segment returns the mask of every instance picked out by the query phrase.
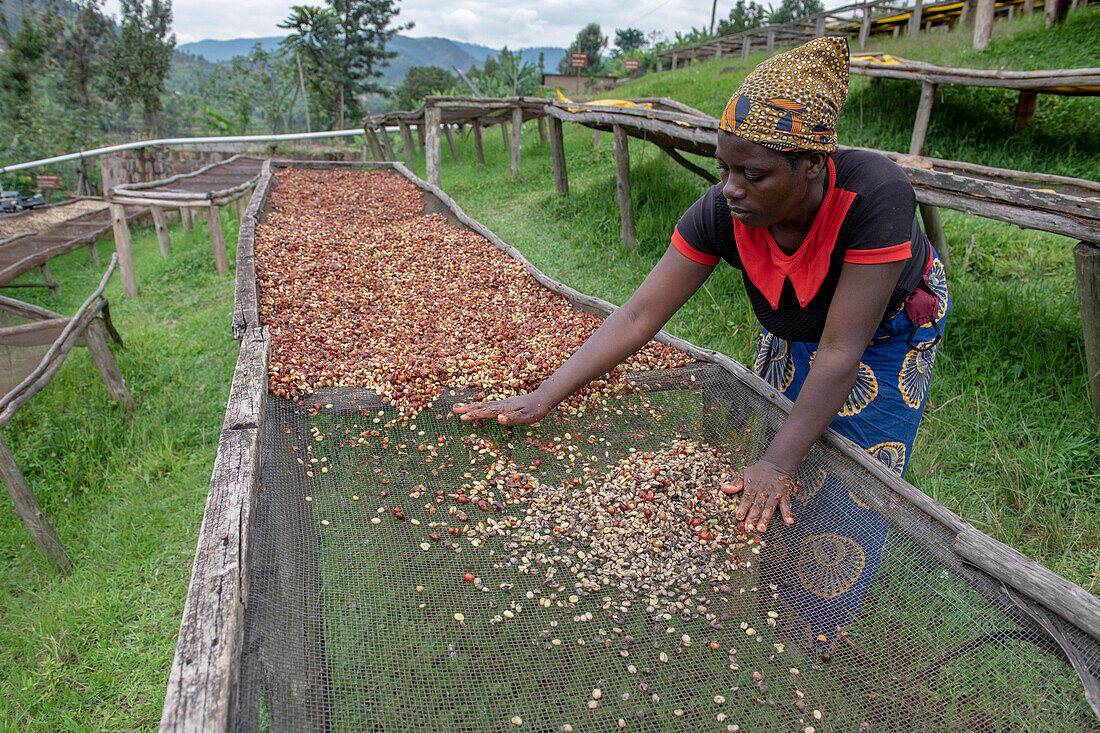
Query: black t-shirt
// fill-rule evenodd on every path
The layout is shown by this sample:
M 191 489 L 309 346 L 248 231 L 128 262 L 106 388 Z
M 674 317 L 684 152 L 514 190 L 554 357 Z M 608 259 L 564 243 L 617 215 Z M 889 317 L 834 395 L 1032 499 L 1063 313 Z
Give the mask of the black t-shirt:
M 905 173 L 889 159 L 877 153 L 853 150 L 837 152 L 828 158 L 828 188 L 812 228 L 794 255 L 783 254 L 766 228 L 749 228 L 732 219 L 718 183 L 707 191 L 679 220 L 671 242 L 682 254 L 701 264 L 716 265 L 722 258 L 741 271 L 752 307 L 763 328 L 788 341 L 819 342 L 844 261 L 865 265 L 906 260 L 883 317 L 894 314 L 930 268 L 932 250 L 917 221 L 915 194 Z

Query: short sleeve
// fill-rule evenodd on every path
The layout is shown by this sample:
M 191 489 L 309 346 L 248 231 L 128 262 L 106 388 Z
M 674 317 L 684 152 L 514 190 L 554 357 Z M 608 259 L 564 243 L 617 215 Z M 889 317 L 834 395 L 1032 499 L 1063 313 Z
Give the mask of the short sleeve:
M 861 174 L 870 183 L 861 194 L 851 220 L 850 243 L 843 261 L 858 264 L 876 264 L 907 260 L 913 255 L 913 225 L 916 206 L 915 193 L 903 171 L 891 161 L 881 156 L 875 156 L 878 160 L 869 160 Z
M 720 260 L 718 244 L 715 198 L 717 187 L 712 187 L 690 207 L 679 220 L 673 233 L 671 243 L 681 254 L 698 263 L 710 266 L 717 265 Z

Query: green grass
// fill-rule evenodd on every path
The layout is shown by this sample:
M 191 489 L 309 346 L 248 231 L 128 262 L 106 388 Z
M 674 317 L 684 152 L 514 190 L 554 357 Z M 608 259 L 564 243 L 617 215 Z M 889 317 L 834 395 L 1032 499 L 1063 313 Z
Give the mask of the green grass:
M 117 277 L 106 294 L 126 347 L 113 349 L 138 405 L 129 415 L 110 401 L 87 354 L 78 349 L 49 386 L 18 414 L 3 433 L 77 568 L 70 577 L 53 574 L 15 515 L 5 512 L 0 532 L 0 730 L 152 730 L 159 717 L 236 349 L 229 331 L 233 282 L 215 277 L 205 233 L 184 234 L 173 224 L 173 254 L 162 261 L 150 227 L 134 231 L 140 298 L 125 300 Z M 955 304 L 908 479 L 982 529 L 1096 593 L 1100 590 L 1100 448 L 1088 394 L 1069 240 L 945 211 L 944 217 L 956 269 L 951 281 Z M 566 127 L 571 196 L 559 200 L 553 193 L 548 149 L 531 126 L 525 130 L 521 175 L 513 180 L 499 135 L 486 135 L 486 168 L 475 165 L 471 139 L 460 142 L 461 166 L 444 159 L 444 186 L 462 206 L 557 280 L 616 303 L 625 302 L 664 250 L 676 218 L 703 191 L 703 183 L 644 142 L 630 141 L 639 246 L 632 252 L 621 247 L 609 134 L 594 152 L 591 131 Z M 944 87 L 937 94 L 927 154 L 1002 166 L 1100 179 L 1100 110 L 1096 99 L 1041 96 L 1035 127 L 1020 133 L 1013 124 L 1011 92 Z M 1073 11 L 1065 28 L 1045 35 L 1034 19 L 995 24 L 993 46 L 980 54 L 969 50 L 965 32 L 871 43 L 876 49 L 935 62 L 974 66 L 1073 66 L 1096 55 L 1097 10 Z M 757 329 L 737 274 L 722 267 L 667 327 L 676 335 L 747 361 Z M 906 151 L 917 97 L 916 85 L 853 78 L 852 97 L 842 119 L 841 142 Z M 726 59 L 640 79 L 614 95 L 669 95 L 716 116 L 746 70 L 722 73 L 741 60 Z M 50 262 L 63 291 L 59 301 L 42 291 L 21 290 L 17 295 L 65 314 L 73 312 L 102 276 L 82 250 Z M 236 225 L 226 221 L 232 250 Z M 109 238 L 99 244 L 105 257 L 112 248 Z
M 237 347 L 229 332 L 233 280 L 216 277 L 204 225 L 184 234 L 177 223 L 171 225 L 173 253 L 162 261 L 150 226 L 134 229 L 134 248 L 140 297 L 124 299 L 117 273 L 106 291 L 115 324 L 126 344 L 112 349 L 137 405 L 129 415 L 110 400 L 88 353 L 75 349 L 53 381 L 16 415 L 3 434 L 75 566 L 72 576 L 59 576 L 49 568 L 16 515 L 5 511 L 0 536 L 0 730 L 82 731 L 87 730 L 152 730 L 158 721 Z M 19 296 L 58 312 L 71 314 L 95 287 L 103 273 L 82 249 L 50 262 L 62 290 L 58 300 L 43 290 L 21 290 Z M 105 262 L 114 245 L 109 237 L 97 246 Z M 231 250 L 236 244 L 236 223 L 226 218 Z

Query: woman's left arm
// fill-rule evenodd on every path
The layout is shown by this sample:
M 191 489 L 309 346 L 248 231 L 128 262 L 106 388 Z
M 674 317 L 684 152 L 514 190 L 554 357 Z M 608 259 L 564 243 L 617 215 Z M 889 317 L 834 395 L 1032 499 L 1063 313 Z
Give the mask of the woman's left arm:
M 744 520 L 746 528 L 764 532 L 774 511 L 779 507 L 785 523 L 793 524 L 790 502 L 794 474 L 811 447 L 836 416 L 854 386 L 861 358 L 880 323 L 891 295 L 904 266 L 904 261 L 882 264 L 844 264 L 813 363 L 789 416 L 770 444 L 761 460 L 745 468 L 733 482 L 722 487 L 728 493 L 743 492 L 736 514 L 738 520 Z

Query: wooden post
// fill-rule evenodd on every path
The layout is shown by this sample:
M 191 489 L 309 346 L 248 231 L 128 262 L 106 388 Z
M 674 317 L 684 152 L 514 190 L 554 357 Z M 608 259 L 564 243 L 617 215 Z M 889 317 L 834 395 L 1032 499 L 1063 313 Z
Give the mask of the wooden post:
M 775 37 L 776 37 L 774 29 L 770 29 L 767 31 L 766 50 L 767 54 L 773 54 L 775 47 Z
M 613 143 L 617 183 L 617 194 L 621 219 L 621 234 L 624 245 L 629 249 L 633 249 L 636 243 L 635 227 L 633 214 L 628 147 L 628 136 L 621 126 L 613 125 Z
M 99 267 L 101 263 L 95 243 L 96 242 L 92 242 L 87 245 L 89 250 L 91 261 L 95 267 Z
M 53 277 L 50 269 L 48 263 L 44 263 L 40 266 L 40 270 L 47 287 L 55 298 L 59 297 L 60 293 L 58 284 Z
M 119 268 L 125 296 L 131 298 L 136 297 L 138 293 L 131 249 L 131 239 L 123 205 L 109 204 L 116 249 L 119 256 Z
M 443 127 L 453 161 L 456 163 L 460 162 L 455 143 L 453 125 L 444 125 Z
M 384 126 L 379 129 L 385 160 L 390 161 L 396 161 L 396 156 L 393 145 L 388 132 Z
M 472 124 L 476 158 L 478 163 L 484 165 L 485 163 L 483 144 L 482 126 L 480 120 L 481 119 L 475 119 Z
M 228 272 L 228 261 L 226 245 L 218 207 L 211 202 L 207 207 L 207 221 L 217 276 L 226 276 Z
M 193 232 L 193 222 L 192 211 L 189 206 L 181 206 L 179 211 L 180 211 L 181 222 L 183 229 L 187 232 Z
M 545 143 L 547 138 L 546 122 L 545 117 L 537 117 L 537 123 L 540 143 Z
M 441 119 L 441 110 L 435 106 L 428 106 L 425 111 L 425 121 L 424 126 L 427 131 L 425 147 L 426 153 L 426 174 L 428 182 L 441 188 L 441 137 L 440 133 Z
M 594 128 L 593 131 L 593 149 L 599 149 L 602 143 L 602 131 Z
M 918 206 L 925 232 L 940 258 L 945 268 L 945 272 L 950 273 L 952 268 L 949 250 L 939 208 L 928 204 L 918 204 Z
M 46 519 L 36 499 L 5 441 L 0 436 L 0 477 L 7 488 L 15 507 L 16 512 L 23 521 L 36 545 L 54 568 L 63 572 L 72 572 L 73 565 L 60 542 L 52 523 Z
M 417 136 L 420 146 L 423 147 L 426 145 L 426 138 L 425 127 L 423 123 L 417 124 Z
M 1032 90 L 1020 90 L 1019 95 L 1018 102 L 1015 109 L 1015 117 L 1017 126 L 1022 128 L 1033 125 L 1036 108 L 1037 93 Z
M 678 53 L 674 52 L 672 55 L 671 64 L 671 70 L 676 70 L 678 66 Z
M 523 111 L 522 107 L 518 106 L 512 110 L 512 128 L 511 151 L 511 173 L 514 177 L 519 175 L 520 167 L 521 143 L 521 135 L 523 119 Z
M 159 247 L 162 257 L 167 258 L 170 253 L 170 237 L 166 227 L 164 209 L 159 206 L 151 206 L 150 209 L 152 214 Z
M 549 121 L 549 133 L 554 183 L 556 192 L 560 196 L 568 195 L 568 180 L 563 137 L 562 120 L 552 116 Z
M 919 156 L 923 154 L 936 88 L 936 84 L 922 80 L 921 94 L 915 121 L 909 151 L 910 155 Z M 941 215 L 937 207 L 926 204 L 918 205 L 925 232 L 948 272 L 951 268 L 951 260 Z
M 870 31 L 871 23 L 871 8 L 866 6 L 862 10 L 862 16 L 859 35 L 859 47 L 862 51 L 866 46 Z
M 234 199 L 234 204 L 238 220 L 238 225 L 243 219 L 247 206 L 248 199 L 250 198 L 248 192 L 245 192 Z
M 914 123 L 909 151 L 910 155 L 922 155 L 930 120 L 930 116 L 937 84 L 927 81 L 922 81 L 921 93 Z
M 922 19 L 922 0 L 913 0 L 914 2 L 910 15 L 909 26 L 909 37 L 915 39 L 918 35 L 920 31 Z
M 656 60 L 656 70 L 659 74 L 659 72 L 663 71 L 663 57 L 658 56 Z
M 815 36 L 820 37 L 825 35 L 826 27 L 826 17 L 823 13 L 816 18 L 815 25 Z
M 975 16 L 975 24 L 973 40 L 973 48 L 976 50 L 983 50 L 988 47 L 991 41 L 992 29 L 995 10 L 995 0 L 977 0 L 977 4 Z
M 957 23 L 964 25 L 972 21 L 972 0 L 964 0 L 958 19 Z
M 134 407 L 132 396 L 118 367 L 117 363 L 109 349 L 104 333 L 103 327 L 98 318 L 88 324 L 84 332 L 85 343 L 87 347 L 111 397 L 128 412 Z
M 407 168 L 415 174 L 415 169 L 414 158 L 415 150 L 412 133 L 409 124 L 403 121 L 399 122 L 400 133 L 405 161 Z
M 501 131 L 503 146 L 508 147 L 510 143 L 508 132 L 507 122 L 501 119 L 500 126 Z
M 1077 292 L 1083 330 L 1086 359 L 1087 379 L 1096 416 L 1100 419 L 1100 245 L 1081 241 L 1074 249 L 1074 256 Z
M 370 160 L 380 161 L 385 159 L 381 144 L 375 131 L 373 128 L 365 128 L 366 139 L 370 150 Z
M 1024 14 L 1027 16 L 1031 16 L 1034 12 L 1034 0 L 1025 0 L 1024 5 Z
M 749 58 L 751 51 L 751 39 L 747 35 L 743 37 L 742 48 L 742 60 L 746 60 Z

